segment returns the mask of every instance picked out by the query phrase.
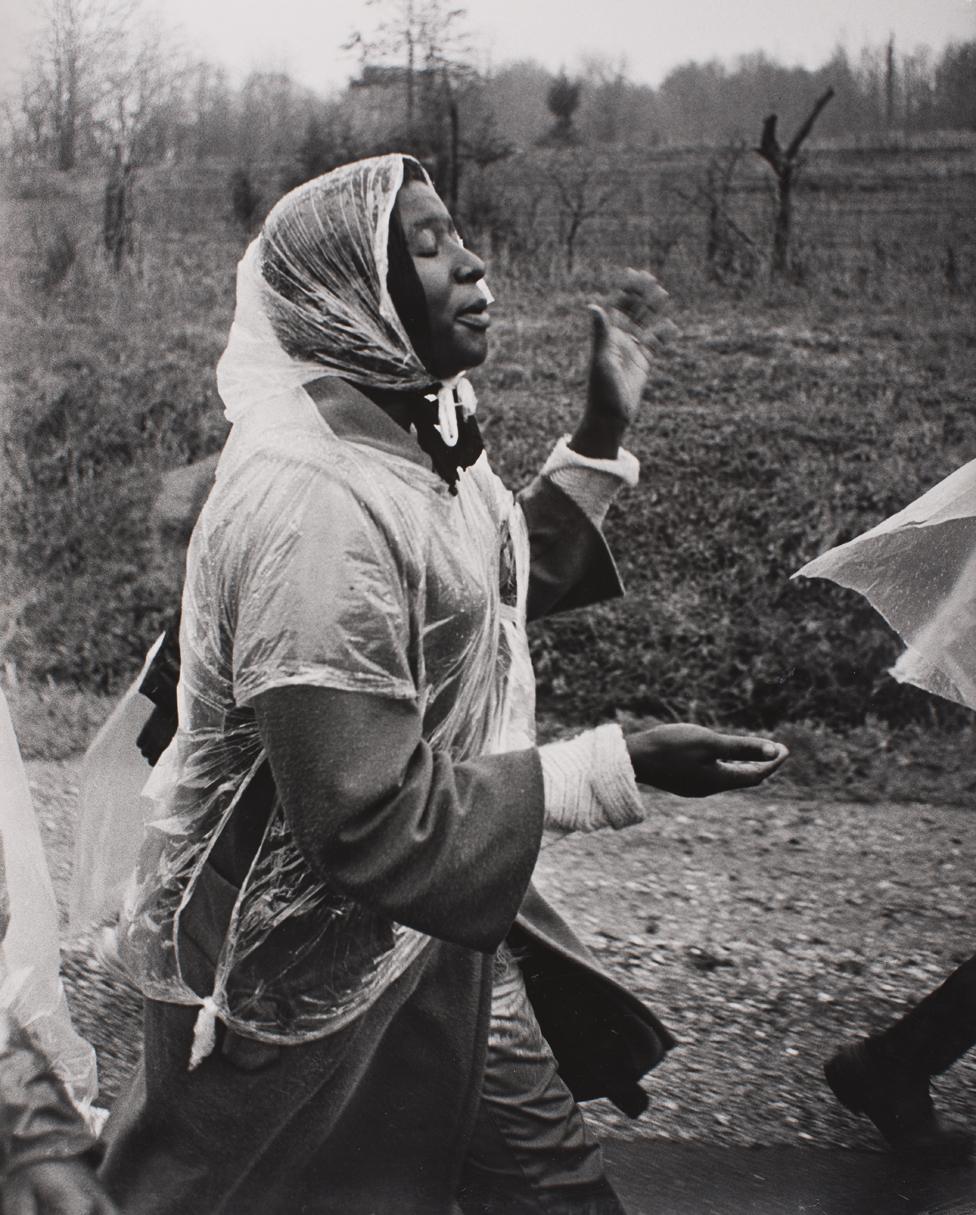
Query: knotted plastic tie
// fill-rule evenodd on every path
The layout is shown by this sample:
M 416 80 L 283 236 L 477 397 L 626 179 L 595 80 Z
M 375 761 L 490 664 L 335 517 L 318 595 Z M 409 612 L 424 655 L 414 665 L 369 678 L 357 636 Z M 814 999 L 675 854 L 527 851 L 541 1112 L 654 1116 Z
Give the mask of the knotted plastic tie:
M 436 393 L 427 394 L 425 399 L 438 402 L 438 422 L 436 426 L 445 445 L 453 448 L 458 444 L 459 434 L 456 410 L 456 406 L 460 406 L 465 419 L 474 415 L 477 405 L 477 399 L 473 387 L 462 372 L 456 376 L 443 382 Z
M 192 1046 L 189 1067 L 190 1071 L 194 1070 L 201 1062 L 211 1054 L 215 1045 L 216 1029 L 216 1022 L 219 1010 L 213 996 L 208 996 L 204 1000 L 194 1023 Z

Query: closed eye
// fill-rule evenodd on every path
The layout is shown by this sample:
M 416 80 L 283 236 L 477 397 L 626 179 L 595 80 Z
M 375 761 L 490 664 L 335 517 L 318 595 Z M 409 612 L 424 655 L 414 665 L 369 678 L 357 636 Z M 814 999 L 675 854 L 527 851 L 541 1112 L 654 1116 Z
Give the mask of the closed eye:
M 456 244 L 462 243 L 453 223 L 449 219 L 441 220 L 426 221 L 415 226 L 412 231 L 412 252 L 418 256 L 436 256 L 444 239 Z

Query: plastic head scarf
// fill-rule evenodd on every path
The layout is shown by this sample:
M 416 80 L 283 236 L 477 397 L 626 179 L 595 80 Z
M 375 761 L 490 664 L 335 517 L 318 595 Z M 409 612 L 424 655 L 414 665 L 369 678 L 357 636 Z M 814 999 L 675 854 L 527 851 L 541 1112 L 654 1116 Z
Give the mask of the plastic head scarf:
M 907 647 L 890 673 L 897 679 L 976 709 L 976 460 L 959 469 L 895 515 L 860 536 L 825 553 L 803 567 L 794 577 L 823 577 L 863 594 L 905 641 Z
M 336 376 L 373 388 L 408 391 L 429 388 L 433 378 L 416 353 L 387 288 L 388 248 L 391 214 L 404 177 L 404 157 L 398 154 L 357 161 L 299 186 L 277 202 L 265 221 L 261 235 L 250 245 L 238 267 L 236 311 L 227 347 L 217 367 L 218 386 L 228 420 L 235 424 L 246 415 L 264 414 L 269 421 L 290 403 L 301 386 L 324 376 Z M 411 163 L 416 178 L 430 185 L 430 179 L 417 161 Z

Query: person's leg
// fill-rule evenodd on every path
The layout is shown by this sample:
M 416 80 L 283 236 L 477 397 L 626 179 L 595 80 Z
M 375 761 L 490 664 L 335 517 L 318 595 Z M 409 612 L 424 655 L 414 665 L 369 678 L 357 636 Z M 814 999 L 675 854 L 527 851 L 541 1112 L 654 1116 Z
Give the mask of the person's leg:
M 526 995 L 521 971 L 505 946 L 497 958 L 488 1051 L 479 1110 L 457 1197 L 465 1215 L 624 1215 L 624 1209 L 605 1175 L 600 1146 L 591 1135 L 568 1089 L 558 1076 L 555 1060 L 542 1035 Z
M 976 955 L 957 968 L 947 980 L 891 1026 L 855 1045 L 840 1050 L 825 1065 L 826 1079 L 837 1097 L 848 1108 L 869 1117 L 888 1141 L 901 1150 L 937 1161 L 965 1159 L 973 1151 L 974 1137 L 967 1129 L 939 1121 L 929 1093 L 929 1078 L 944 1071 L 976 1043 Z

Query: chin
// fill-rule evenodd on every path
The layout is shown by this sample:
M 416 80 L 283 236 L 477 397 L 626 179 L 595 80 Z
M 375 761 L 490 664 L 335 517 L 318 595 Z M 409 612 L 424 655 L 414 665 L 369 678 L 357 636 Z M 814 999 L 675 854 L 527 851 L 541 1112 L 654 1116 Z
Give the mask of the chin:
M 450 359 L 446 359 L 437 367 L 430 368 L 433 374 L 445 379 L 473 369 L 484 363 L 488 354 L 488 341 L 484 342 L 465 344 L 465 350 L 456 350 Z

